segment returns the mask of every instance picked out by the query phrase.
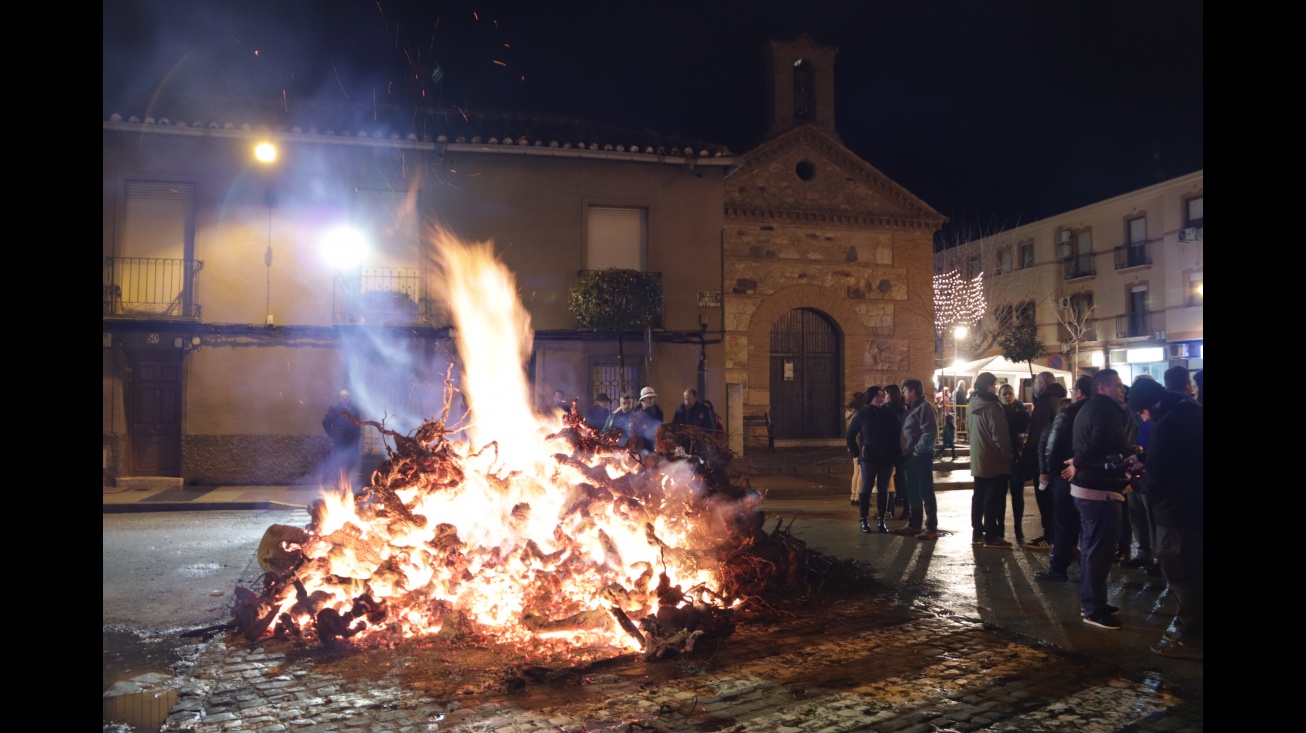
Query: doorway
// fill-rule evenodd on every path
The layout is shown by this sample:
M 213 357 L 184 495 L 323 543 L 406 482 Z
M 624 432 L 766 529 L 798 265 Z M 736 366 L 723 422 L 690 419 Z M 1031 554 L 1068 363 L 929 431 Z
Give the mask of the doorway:
M 182 368 L 180 359 L 149 358 L 137 360 L 132 374 L 128 410 L 133 476 L 180 476 Z
M 825 439 L 842 437 L 841 363 L 841 340 L 838 330 L 831 319 L 819 311 L 804 308 L 792 310 L 782 315 L 772 326 L 770 337 L 770 392 L 771 416 L 776 439 Z

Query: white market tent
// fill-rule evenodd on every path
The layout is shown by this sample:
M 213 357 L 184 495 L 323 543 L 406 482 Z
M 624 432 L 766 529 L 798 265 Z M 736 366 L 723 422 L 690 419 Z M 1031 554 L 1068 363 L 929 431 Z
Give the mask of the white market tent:
M 998 379 L 999 384 L 1009 383 L 1017 387 L 1022 401 L 1029 402 L 1032 394 L 1032 380 L 1030 372 L 1030 364 L 1026 362 L 1015 363 L 999 355 L 948 366 L 934 371 L 934 382 L 937 386 L 942 378 L 948 385 L 955 386 L 958 379 L 965 379 L 968 387 L 973 386 L 975 376 L 983 372 L 992 372 Z M 1071 391 L 1075 378 L 1071 372 L 1059 369 L 1053 369 L 1034 360 L 1033 373 L 1037 374 L 1042 371 L 1050 371 L 1067 389 L 1067 394 Z

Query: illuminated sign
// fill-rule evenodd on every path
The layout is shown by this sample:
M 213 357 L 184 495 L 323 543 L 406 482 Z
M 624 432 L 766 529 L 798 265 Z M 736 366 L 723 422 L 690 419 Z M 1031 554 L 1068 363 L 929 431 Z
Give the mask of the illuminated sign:
M 1126 360 L 1129 363 L 1140 363 L 1157 362 L 1165 360 L 1164 351 L 1163 347 L 1149 347 L 1151 348 L 1128 349 Z

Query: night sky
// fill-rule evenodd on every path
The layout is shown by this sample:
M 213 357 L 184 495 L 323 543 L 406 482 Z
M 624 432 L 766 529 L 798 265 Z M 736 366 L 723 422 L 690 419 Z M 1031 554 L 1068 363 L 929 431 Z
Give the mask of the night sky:
M 124 107 L 155 95 L 248 99 L 294 105 L 305 102 L 454 106 L 469 110 L 538 112 L 583 118 L 723 144 L 739 154 L 758 144 L 765 130 L 764 50 L 767 39 L 792 40 L 804 30 L 820 44 L 836 46 L 836 128 L 852 151 L 952 220 L 940 238 L 947 243 L 1023 224 L 1200 169 L 1203 165 L 1203 4 L 1194 0 L 662 0 L 449 1 L 345 0 L 107 0 L 104 9 L 104 113 L 140 114 Z

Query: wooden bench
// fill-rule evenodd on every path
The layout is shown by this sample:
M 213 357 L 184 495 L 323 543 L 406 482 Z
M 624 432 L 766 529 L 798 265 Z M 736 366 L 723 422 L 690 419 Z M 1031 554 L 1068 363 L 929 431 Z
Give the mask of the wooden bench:
M 747 444 L 750 437 L 752 437 L 757 429 L 761 429 L 765 430 L 768 448 L 774 448 L 774 426 L 767 411 L 763 413 L 756 415 L 745 415 L 743 418 L 743 425 L 745 444 Z

